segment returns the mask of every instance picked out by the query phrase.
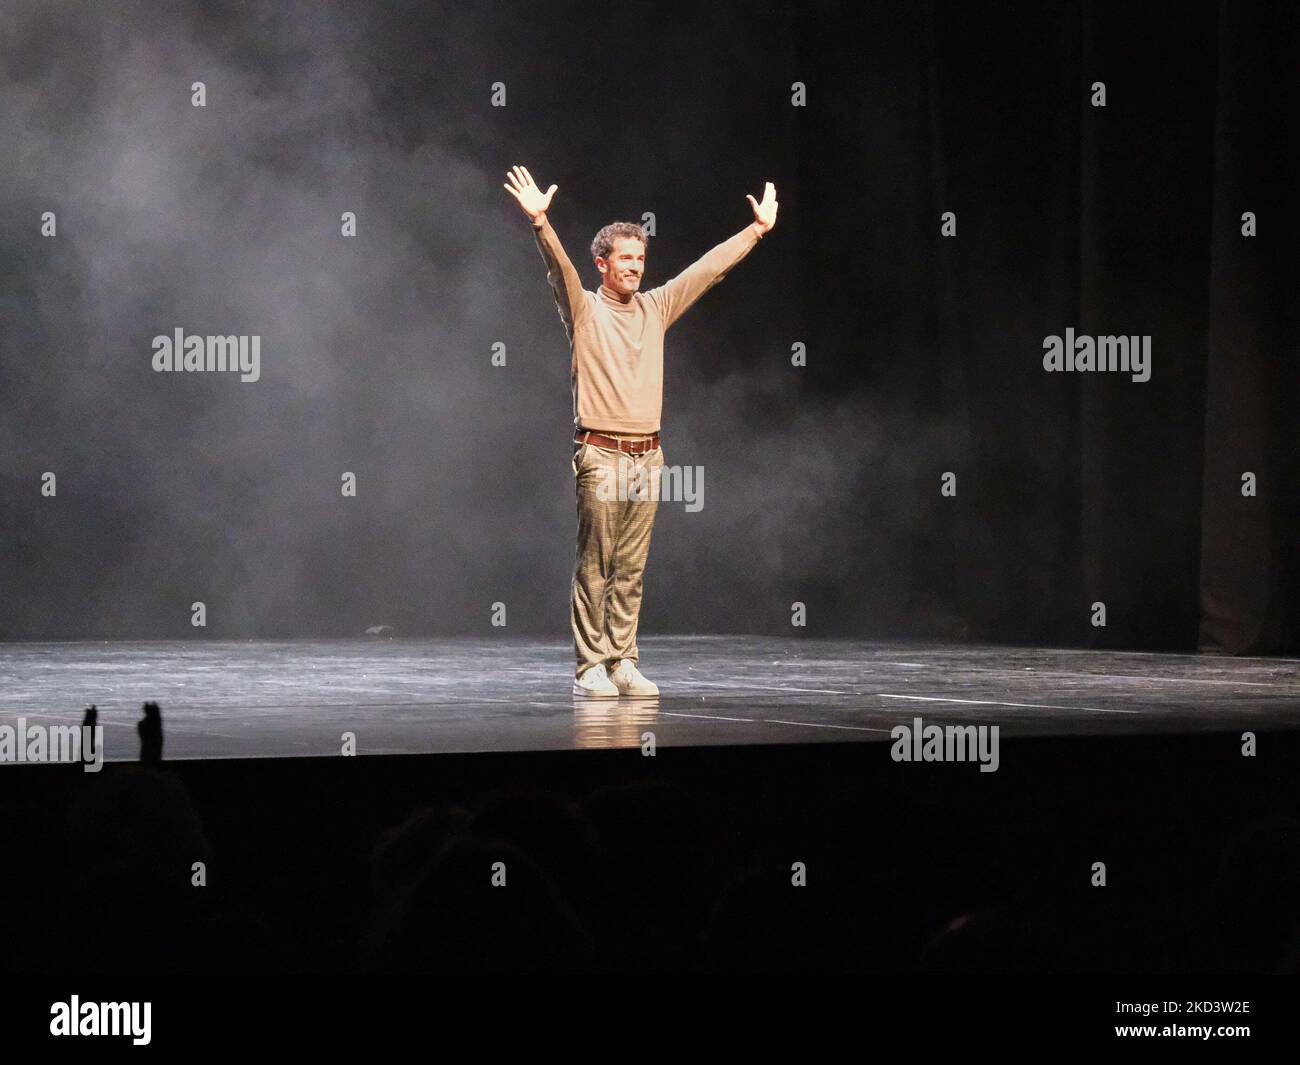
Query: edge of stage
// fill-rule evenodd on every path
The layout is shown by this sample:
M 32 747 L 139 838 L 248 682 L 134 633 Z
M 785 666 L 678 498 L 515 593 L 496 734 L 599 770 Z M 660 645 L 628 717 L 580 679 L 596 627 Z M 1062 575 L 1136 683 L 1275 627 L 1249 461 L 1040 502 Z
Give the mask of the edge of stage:
M 62 914 L 86 903 L 65 833 L 80 802 L 111 778 L 150 773 L 207 840 L 213 902 L 241 919 L 227 955 L 202 960 L 204 971 L 355 972 L 373 911 L 376 851 L 396 828 L 460 810 L 509 832 L 583 907 L 594 876 L 590 853 L 555 832 L 575 810 L 603 841 L 600 861 L 640 871 L 611 894 L 626 905 L 581 971 L 807 970 L 861 972 L 987 971 L 987 959 L 934 958 L 931 937 L 965 913 L 1003 914 L 998 950 L 1009 972 L 1217 972 L 1241 951 L 1211 922 L 1223 855 L 1278 817 L 1300 818 L 1293 768 L 1300 754 L 1296 660 L 804 640 L 663 637 L 644 640 L 643 665 L 664 691 L 655 710 L 572 704 L 563 644 L 489 641 L 308 641 L 263 645 L 166 644 L 9 644 L 0 649 L 5 680 L 4 715 L 77 723 L 75 707 L 94 700 L 120 733 L 105 745 L 127 751 L 143 697 L 162 704 L 166 760 L 158 770 L 111 762 L 97 775 L 74 765 L 0 766 L 0 833 L 10 856 L 0 901 L 28 917 L 15 929 L 7 964 L 20 974 L 129 964 L 120 953 L 91 963 Z M 930 722 L 1002 728 L 997 771 L 984 773 L 975 761 L 895 761 L 889 727 L 920 717 Z M 747 919 L 719 956 L 701 947 L 727 932 L 715 908 L 755 877 L 782 890 L 741 898 Z M 817 890 L 795 905 L 785 890 L 796 862 Z M 338 727 L 352 721 L 361 757 L 337 757 Z M 506 692 L 464 686 L 478 674 Z M 152 968 L 200 963 L 150 956 Z M 1095 884 L 1097 862 L 1106 866 L 1106 889 Z M 73 712 L 41 716 L 36 703 Z

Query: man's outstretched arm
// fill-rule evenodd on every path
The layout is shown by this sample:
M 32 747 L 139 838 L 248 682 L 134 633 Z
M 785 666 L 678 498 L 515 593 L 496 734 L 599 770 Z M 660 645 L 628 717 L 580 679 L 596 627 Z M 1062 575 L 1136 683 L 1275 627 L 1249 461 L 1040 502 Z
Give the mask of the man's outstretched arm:
M 746 196 L 754 211 L 754 221 L 742 231 L 715 247 L 667 283 L 646 293 L 646 297 L 658 305 L 666 330 L 707 291 L 725 277 L 728 272 L 748 254 L 762 237 L 775 226 L 778 208 L 774 185 L 768 181 L 762 203 L 757 202 L 750 194 Z
M 503 186 L 514 197 L 530 220 L 539 250 L 547 266 L 547 275 L 566 334 L 571 342 L 576 324 L 581 321 L 587 310 L 580 277 L 564 250 L 558 237 L 547 218 L 547 210 L 559 186 L 553 185 L 543 194 L 525 167 L 515 166 L 507 175 L 510 183 Z

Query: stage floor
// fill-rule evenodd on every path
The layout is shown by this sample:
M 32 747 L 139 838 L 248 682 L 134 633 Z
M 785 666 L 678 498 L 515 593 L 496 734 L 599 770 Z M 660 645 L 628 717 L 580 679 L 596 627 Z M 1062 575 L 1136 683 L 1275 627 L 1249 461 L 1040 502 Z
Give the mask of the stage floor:
M 345 731 L 355 733 L 357 754 L 414 754 L 638 747 L 647 729 L 661 746 L 888 741 L 891 727 L 919 716 L 928 724 L 998 724 L 1003 737 L 1156 733 L 1295 727 L 1300 723 L 1300 658 L 1263 658 L 731 636 L 646 637 L 640 640 L 642 671 L 662 689 L 657 700 L 582 700 L 571 695 L 570 643 L 519 639 L 214 641 L 12 643 L 0 645 L 0 724 L 77 724 L 87 703 L 98 704 L 108 761 L 137 759 L 136 723 L 142 702 L 155 700 L 163 709 L 166 759 L 338 756 Z

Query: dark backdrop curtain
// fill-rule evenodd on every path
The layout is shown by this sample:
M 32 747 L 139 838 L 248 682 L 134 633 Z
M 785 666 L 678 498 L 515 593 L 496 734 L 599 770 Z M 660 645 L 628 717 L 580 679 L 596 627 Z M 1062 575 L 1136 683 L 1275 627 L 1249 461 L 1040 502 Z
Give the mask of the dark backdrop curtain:
M 773 179 L 783 201 L 779 229 L 673 331 L 664 372 L 667 461 L 708 467 L 706 508 L 665 507 L 657 521 L 642 630 L 962 639 L 1240 653 L 1300 650 L 1296 276 L 1300 6 L 1286 0 L 1246 2 L 728 2 L 667 11 L 661 3 L 508 5 L 285 3 L 261 21 L 245 6 L 197 1 L 113 6 L 26 5 L 0 29 L 0 258 L 0 639 L 193 636 L 186 604 L 209 600 L 211 636 L 341 635 L 392 622 L 403 635 L 484 633 L 489 601 L 508 596 L 514 633 L 565 632 L 574 516 L 568 465 L 569 363 L 534 246 L 500 187 L 503 166 L 522 160 L 563 190 L 555 221 L 576 261 L 600 225 L 653 208 L 660 222 L 649 267 L 657 283 L 748 221 L 742 193 Z M 265 333 L 263 382 L 164 381 L 148 369 L 148 338 L 181 324 L 197 332 Z M 1043 372 L 1043 338 L 1073 328 L 1081 335 L 1151 335 L 1152 378 Z M 178 92 L 170 64 L 183 41 L 189 66 L 221 65 L 225 109 L 139 111 Z M 342 245 L 326 218 L 359 204 L 374 238 Z M 273 101 L 232 133 L 194 124 L 256 100 Z M 483 370 L 488 339 L 510 340 L 509 377 Z M 338 471 L 358 469 L 370 490 L 340 508 Z M 510 107 L 486 110 L 483 85 L 510 81 Z M 62 211 L 58 241 L 34 235 L 43 210 Z M 59 471 L 57 500 L 36 491 L 44 470 Z M 807 603 L 807 629 L 791 630 L 792 602 Z M 807 107 L 791 107 L 791 83 L 807 85 Z M 793 342 L 806 343 L 807 368 L 790 365 Z M 1258 236 L 1241 236 L 1242 212 L 1258 217 Z M 940 237 L 940 215 L 952 211 L 958 235 Z M 1096 81 L 1106 83 L 1106 108 L 1088 102 Z M 1106 604 L 1106 627 L 1092 626 L 1092 603 Z M 957 496 L 940 495 L 943 474 L 956 475 Z
M 1213 224 L 1209 268 L 1209 320 L 1201 536 L 1201 647 L 1237 653 L 1293 652 L 1300 641 L 1300 358 L 1297 328 L 1300 282 L 1296 266 L 1300 244 L 1295 177 L 1300 158 L 1300 8 L 1289 3 L 1225 4 L 1218 11 L 1216 96 L 1214 117 Z M 1240 236 L 1241 214 L 1247 209 L 1257 214 L 1260 235 L 1247 241 Z M 1257 475 L 1257 497 L 1241 495 L 1241 477 L 1246 470 Z
M 867 465 L 856 504 L 865 544 L 839 606 L 853 629 L 1120 647 L 1267 653 L 1298 649 L 1297 500 L 1296 171 L 1300 7 L 1283 2 L 1143 4 L 1084 3 L 1052 5 L 943 3 L 868 9 L 854 30 L 824 17 L 810 51 L 836 96 L 805 150 L 821 162 L 803 177 L 805 200 L 838 206 L 819 215 L 810 245 L 825 250 L 814 301 L 834 311 L 820 316 L 815 348 L 861 364 L 859 386 L 908 463 Z M 1041 367 L 1042 339 L 1072 326 L 1078 334 L 1152 336 L 1152 377 L 1144 384 L 1119 374 L 1046 374 Z M 940 498 L 937 479 L 948 469 L 958 474 L 957 500 Z M 939 239 L 939 215 L 957 212 L 958 237 Z M 1250 209 L 1259 218 L 1259 236 L 1242 237 L 1241 214 Z M 1258 477 L 1258 497 L 1241 496 L 1241 474 Z M 1091 106 L 1091 84 L 1106 84 L 1106 107 Z M 1091 625 L 1092 603 L 1106 604 L 1106 628 Z M 860 207 L 845 201 L 845 186 L 862 190 Z M 841 383 L 827 367 L 825 388 Z

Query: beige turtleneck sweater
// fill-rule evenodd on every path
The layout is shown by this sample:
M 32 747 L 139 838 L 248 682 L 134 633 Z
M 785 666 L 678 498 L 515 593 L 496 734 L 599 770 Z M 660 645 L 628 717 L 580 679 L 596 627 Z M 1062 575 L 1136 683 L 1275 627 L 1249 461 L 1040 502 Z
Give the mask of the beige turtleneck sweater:
M 714 248 L 661 287 L 635 293 L 625 305 L 602 286 L 595 292 L 584 290 L 579 275 L 566 254 L 548 218 L 539 225 L 531 226 L 545 264 L 559 314 L 572 348 L 571 372 L 575 428 L 626 434 L 651 434 L 659 431 L 662 408 L 664 335 L 669 327 L 752 250 L 762 237 L 754 223 Z

